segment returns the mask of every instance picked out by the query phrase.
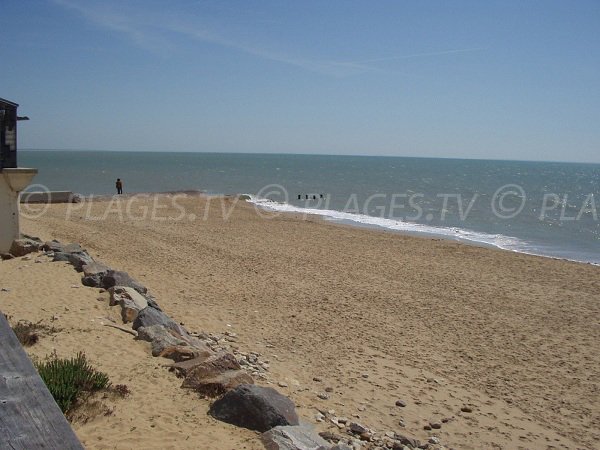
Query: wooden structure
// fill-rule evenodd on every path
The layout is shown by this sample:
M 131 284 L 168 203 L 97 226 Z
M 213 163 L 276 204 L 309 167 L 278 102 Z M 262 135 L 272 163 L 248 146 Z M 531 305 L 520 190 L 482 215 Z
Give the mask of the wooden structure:
M 22 450 L 39 449 L 84 449 L 81 444 L 17 339 L 3 314 L 0 312 L 0 449 Z

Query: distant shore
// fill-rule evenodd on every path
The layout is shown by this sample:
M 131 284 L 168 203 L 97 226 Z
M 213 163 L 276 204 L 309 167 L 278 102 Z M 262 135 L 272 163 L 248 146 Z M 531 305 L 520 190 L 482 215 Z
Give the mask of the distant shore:
M 233 197 L 180 196 L 175 204 L 172 195 L 160 195 L 158 200 L 140 197 L 131 206 L 132 216 L 114 210 L 106 215 L 112 199 L 94 201 L 75 211 L 72 205 L 51 205 L 41 217 L 22 220 L 24 232 L 45 238 L 81 242 L 96 258 L 127 271 L 142 282 L 158 297 L 168 314 L 191 329 L 220 333 L 228 329 L 236 334 L 236 346 L 243 351 L 255 349 L 270 361 L 270 382 L 275 383 L 297 403 L 299 413 L 310 420 L 320 410 L 334 409 L 337 416 L 356 417 L 373 429 L 394 430 L 426 440 L 437 435 L 445 446 L 464 449 L 499 448 L 592 448 L 600 437 L 600 351 L 600 325 L 589 318 L 600 317 L 600 267 L 550 259 L 441 240 L 334 224 L 311 216 L 258 214 L 254 206 Z M 156 428 L 144 426 L 142 417 L 117 425 L 128 413 L 117 408 L 114 419 L 80 426 L 76 432 L 91 444 L 101 435 L 105 446 L 117 446 L 125 433 L 139 444 L 167 442 L 165 432 L 187 430 L 185 421 L 164 421 L 179 414 L 177 403 L 165 396 L 158 406 L 161 417 Z M 33 289 L 8 305 L 10 314 L 38 318 L 57 313 L 39 311 L 45 301 Z M 97 355 L 108 369 L 132 380 L 139 378 L 118 362 L 128 355 L 110 351 L 113 344 L 104 339 L 105 352 Z M 212 439 L 223 436 L 254 449 L 252 436 L 223 426 L 210 425 Z M 95 337 L 78 331 L 74 322 L 67 343 L 59 335 L 51 345 L 95 346 Z M 48 273 L 46 297 L 60 297 L 60 275 Z M 9 275 L 26 288 L 26 270 L 15 268 Z M 173 446 L 183 448 L 193 445 L 173 433 Z M 77 309 L 75 302 L 58 315 L 68 324 L 70 312 Z M 314 423 L 319 430 L 337 431 L 333 423 Z M 433 420 L 443 424 L 441 429 L 428 431 L 423 428 Z M 160 382 L 170 374 L 152 371 Z M 395 405 L 401 399 L 406 407 Z

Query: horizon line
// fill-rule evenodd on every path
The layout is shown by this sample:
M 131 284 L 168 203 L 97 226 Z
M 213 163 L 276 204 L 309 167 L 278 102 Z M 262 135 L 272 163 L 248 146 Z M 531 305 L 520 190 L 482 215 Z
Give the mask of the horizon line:
M 334 153 L 301 153 L 296 152 L 288 153 L 284 152 L 224 151 L 178 150 L 174 151 L 164 150 L 123 150 L 95 149 L 41 148 L 21 148 L 20 151 L 44 152 L 49 151 L 82 152 L 139 153 L 186 153 L 215 154 L 278 155 L 301 156 L 335 156 L 358 157 L 373 157 L 396 158 L 429 159 L 440 159 L 455 160 L 478 161 L 522 162 L 553 163 L 580 164 L 600 165 L 600 161 L 596 162 L 588 161 L 548 160 L 490 158 L 470 157 L 434 156 L 417 156 L 399 155 L 377 154 L 356 154 Z

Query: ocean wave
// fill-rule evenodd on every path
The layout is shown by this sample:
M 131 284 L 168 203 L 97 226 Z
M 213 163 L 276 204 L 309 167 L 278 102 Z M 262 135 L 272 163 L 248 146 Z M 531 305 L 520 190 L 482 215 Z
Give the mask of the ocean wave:
M 327 220 L 344 223 L 356 224 L 368 227 L 377 227 L 402 232 L 434 236 L 454 240 L 472 242 L 495 247 L 501 249 L 514 251 L 522 253 L 531 253 L 529 243 L 514 237 L 498 234 L 492 234 L 454 227 L 442 227 L 403 221 L 401 220 L 377 217 L 361 214 L 332 210 L 299 207 L 286 203 L 275 202 L 269 199 L 261 198 L 248 194 L 250 198 L 249 202 L 254 204 L 266 210 L 322 216 Z

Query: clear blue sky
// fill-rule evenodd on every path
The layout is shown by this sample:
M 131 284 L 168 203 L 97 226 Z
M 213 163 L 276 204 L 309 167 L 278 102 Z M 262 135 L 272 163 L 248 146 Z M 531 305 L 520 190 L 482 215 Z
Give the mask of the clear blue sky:
M 0 96 L 18 102 L 32 121 L 20 123 L 20 148 L 355 154 L 579 161 L 600 162 L 600 1 L 361 1 L 343 0 L 302 1 L 290 0 L 258 1 L 3 0 L 0 17 Z

